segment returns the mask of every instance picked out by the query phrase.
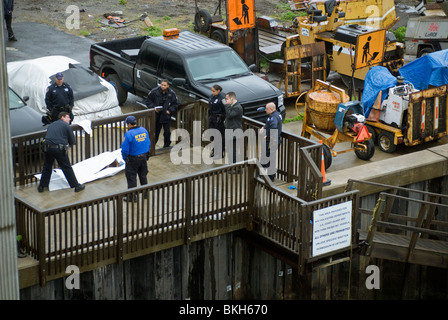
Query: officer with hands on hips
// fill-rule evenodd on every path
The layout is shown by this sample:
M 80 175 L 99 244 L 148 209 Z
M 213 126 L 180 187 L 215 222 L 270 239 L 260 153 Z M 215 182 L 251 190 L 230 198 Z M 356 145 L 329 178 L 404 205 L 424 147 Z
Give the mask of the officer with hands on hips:
M 56 82 L 47 87 L 47 89 L 45 97 L 45 101 L 47 108 L 50 112 L 52 121 L 56 121 L 58 118 L 58 114 L 63 111 L 70 113 L 70 125 L 74 118 L 72 111 L 74 104 L 74 98 L 73 91 L 69 84 L 64 82 L 64 77 L 63 73 L 59 72 L 55 76 Z
M 149 158 L 149 152 L 151 144 L 148 131 L 143 127 L 137 125 L 137 119 L 133 116 L 128 116 L 125 121 L 128 129 L 124 136 L 124 140 L 121 146 L 121 150 L 122 156 L 126 163 L 125 172 L 128 188 L 129 189 L 137 186 L 137 175 L 142 186 L 148 184 L 147 176 L 148 172 L 147 161 Z M 127 199 L 125 196 L 124 201 L 137 201 L 136 197 L 132 199 Z

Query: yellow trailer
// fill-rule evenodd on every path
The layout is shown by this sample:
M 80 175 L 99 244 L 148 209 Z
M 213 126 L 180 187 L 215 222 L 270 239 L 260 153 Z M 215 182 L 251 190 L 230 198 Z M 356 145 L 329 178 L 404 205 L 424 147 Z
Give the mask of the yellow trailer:
M 388 96 L 376 110 L 373 107 L 366 122 L 367 127 L 377 143 L 380 150 L 384 152 L 391 153 L 395 152 L 397 145 L 414 146 L 422 143 L 439 139 L 447 135 L 448 129 L 448 110 L 447 85 L 440 86 L 418 91 L 412 91 L 406 92 L 402 89 L 407 85 L 399 85 L 389 89 Z

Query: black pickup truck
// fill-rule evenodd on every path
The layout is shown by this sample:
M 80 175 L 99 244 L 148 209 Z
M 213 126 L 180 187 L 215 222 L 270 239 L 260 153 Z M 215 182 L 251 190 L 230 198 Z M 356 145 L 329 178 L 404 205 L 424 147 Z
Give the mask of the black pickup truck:
M 267 118 L 264 112 L 257 111 L 258 107 L 263 107 L 269 102 L 274 102 L 284 118 L 285 108 L 283 102 L 283 93 L 273 85 L 253 73 L 235 51 L 226 45 L 189 31 L 182 31 L 176 38 L 153 37 L 143 36 L 97 43 L 92 45 L 90 51 L 90 69 L 113 84 L 117 91 L 119 103 L 122 104 L 126 101 L 128 92 L 145 99 L 151 89 L 158 86 L 162 79 L 167 79 L 178 97 L 180 105 L 201 99 L 208 99 L 211 93 L 211 87 L 215 84 L 219 84 L 223 89 L 224 93 L 234 91 L 244 110 L 244 115 L 263 122 Z

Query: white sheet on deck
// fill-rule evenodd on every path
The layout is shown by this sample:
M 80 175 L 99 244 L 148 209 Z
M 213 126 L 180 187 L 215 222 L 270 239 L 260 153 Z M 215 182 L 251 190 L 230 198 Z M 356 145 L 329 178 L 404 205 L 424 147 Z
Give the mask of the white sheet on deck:
M 85 160 L 73 165 L 72 166 L 79 183 L 85 183 L 115 175 L 125 169 L 125 163 L 121 155 L 121 149 L 111 152 L 105 152 L 91 158 Z M 61 169 L 53 169 L 53 171 L 49 186 L 49 191 L 64 189 L 70 187 Z M 111 164 L 115 162 L 115 160 L 121 165 L 117 167 L 107 167 Z M 38 174 L 34 176 L 40 180 L 42 174 Z

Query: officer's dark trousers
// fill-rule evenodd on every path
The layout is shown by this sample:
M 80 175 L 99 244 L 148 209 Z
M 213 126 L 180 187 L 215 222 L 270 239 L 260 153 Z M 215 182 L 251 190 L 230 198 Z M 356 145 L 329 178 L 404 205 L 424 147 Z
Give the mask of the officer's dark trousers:
M 240 138 L 234 137 L 226 137 L 226 147 L 227 157 L 230 164 L 238 162 L 243 160 L 242 145 L 244 142 L 244 140 Z M 232 150 L 229 150 L 230 146 L 230 142 L 232 145 Z M 231 143 L 230 141 L 232 138 Z
M 266 168 L 267 170 L 268 177 L 273 181 L 274 181 L 276 172 L 276 158 L 275 160 L 277 150 L 278 148 L 278 144 L 276 143 L 272 143 L 272 145 L 268 139 L 265 143 L 266 151 L 265 156 L 262 155 L 261 162 L 262 167 Z M 274 158 L 272 164 L 270 158 L 271 156 L 271 151 Z
M 40 182 L 40 186 L 48 187 L 52 175 L 53 165 L 55 160 L 58 162 L 59 166 L 63 172 L 71 188 L 78 186 L 78 181 L 75 175 L 66 152 L 65 150 L 61 150 L 57 148 L 49 148 L 45 153 L 45 159 Z
M 224 124 L 222 120 L 218 120 L 217 116 L 211 115 L 213 116 L 209 116 L 209 128 L 212 129 L 218 129 L 221 134 L 221 144 L 222 142 L 221 148 L 221 152 L 224 153 L 225 147 L 225 129 Z M 216 156 L 219 149 L 219 147 L 218 146 L 214 144 L 214 149 Z M 211 141 L 214 141 L 214 137 L 211 137 Z
M 163 126 L 164 132 L 164 147 L 166 147 L 170 146 L 171 142 L 171 135 L 170 128 L 170 124 L 169 122 L 165 123 L 160 123 L 158 120 L 156 123 L 155 142 L 156 144 L 157 142 L 162 128 Z
M 146 156 L 138 159 L 131 159 L 126 162 L 125 172 L 128 188 L 132 188 L 137 186 L 137 175 L 141 185 L 145 185 L 148 183 L 147 178 L 148 170 L 147 165 L 147 161 Z
M 4 16 L 5 18 L 8 35 L 8 38 L 10 38 L 14 37 L 14 34 L 12 28 L 12 13 L 11 15 L 5 14 Z

